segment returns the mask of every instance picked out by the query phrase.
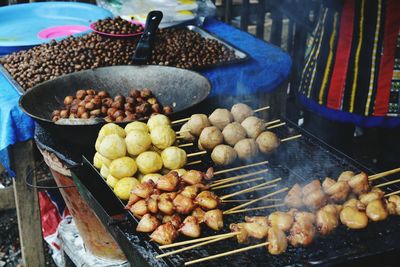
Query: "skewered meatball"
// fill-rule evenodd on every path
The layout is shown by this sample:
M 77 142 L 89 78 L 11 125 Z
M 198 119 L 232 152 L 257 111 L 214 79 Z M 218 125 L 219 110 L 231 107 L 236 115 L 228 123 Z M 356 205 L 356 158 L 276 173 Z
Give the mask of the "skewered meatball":
M 187 216 L 183 222 L 182 226 L 180 227 L 179 232 L 186 236 L 190 237 L 195 238 L 199 237 L 201 234 L 201 228 L 199 223 L 196 218 L 197 217 L 191 216 Z
M 149 128 L 148 128 L 147 124 L 144 123 L 139 121 L 136 121 L 129 123 L 125 126 L 124 131 L 125 129 L 126 134 L 129 134 L 131 131 L 136 130 L 147 132 L 149 132 Z
M 278 211 L 271 213 L 268 217 L 269 224 L 271 227 L 275 227 L 283 231 L 288 231 L 291 227 L 293 223 L 293 216 L 290 214 L 285 212 Z
M 250 116 L 243 120 L 241 124 L 245 130 L 248 137 L 251 138 L 257 138 L 261 132 L 262 133 L 265 129 L 265 121 L 261 119 L 254 116 Z
M 267 154 L 273 152 L 280 144 L 280 140 L 276 135 L 275 133 L 268 131 L 267 131 L 260 133 L 256 140 L 259 149 L 262 153 Z
M 340 221 L 345 225 L 351 229 L 361 229 L 366 227 L 368 223 L 368 218 L 366 214 L 364 212 L 360 211 L 356 208 L 348 206 L 347 206 L 343 208 L 343 209 L 340 213 Z
M 159 226 L 151 235 L 151 239 L 159 244 L 164 245 L 170 244 L 175 240 L 178 235 L 177 231 L 172 224 L 173 223 L 168 222 Z
M 349 179 L 348 183 L 354 193 L 358 195 L 368 192 L 369 186 L 368 181 L 368 177 L 366 173 L 362 172 L 361 173 L 354 176 Z
M 268 234 L 268 231 L 269 227 L 264 225 L 259 224 L 254 222 L 251 223 L 249 222 L 243 224 L 244 228 L 247 232 L 249 236 L 257 239 L 261 239 L 265 238 Z
M 233 232 L 238 233 L 236 236 L 238 244 L 247 243 L 249 237 L 248 233 L 245 229 L 244 227 L 245 223 L 234 223 L 230 224 L 230 230 Z
M 194 136 L 190 133 L 190 129 L 188 123 L 185 123 L 181 126 L 180 131 L 180 136 L 181 136 L 183 140 L 190 142 L 193 142 L 195 140 L 195 136 Z
M 170 146 L 175 143 L 176 138 L 176 134 L 175 131 L 169 126 L 161 125 L 153 128 L 150 134 L 151 140 L 153 145 L 159 149 L 164 149 Z
M 182 167 L 186 164 L 187 157 L 186 153 L 183 149 L 173 146 L 167 148 L 162 151 L 161 156 L 163 163 L 164 167 L 170 169 L 178 169 Z
M 142 153 L 136 158 L 136 163 L 138 168 L 140 172 L 144 174 L 155 173 L 161 170 L 163 163 L 161 158 L 159 154 L 155 152 L 151 151 L 146 151 Z
M 212 229 L 216 231 L 218 231 L 222 229 L 223 227 L 223 215 L 222 211 L 218 209 L 214 209 L 214 210 L 207 211 L 204 216 L 204 220 L 206 225 Z
M 243 139 L 238 142 L 234 147 L 234 148 L 237 153 L 239 158 L 243 160 L 248 159 L 250 159 L 256 156 L 258 152 L 258 148 L 257 144 L 254 139 L 246 138 L 248 139 Z
M 161 176 L 157 182 L 157 189 L 170 192 L 175 191 L 176 191 L 177 186 L 179 181 L 179 177 L 177 173 L 178 172 L 172 171 L 167 174 L 162 176 Z
M 162 114 L 157 114 L 150 117 L 147 123 L 147 125 L 150 131 L 152 131 L 155 127 L 162 126 L 166 126 L 170 127 L 171 123 L 168 117 Z
M 149 214 L 145 214 L 141 219 L 138 224 L 136 230 L 136 231 L 141 232 L 149 233 L 154 231 L 160 224 L 157 218 Z
M 366 215 L 373 221 L 378 221 L 385 220 L 388 216 L 389 215 L 383 202 L 382 199 L 377 199 L 372 201 L 367 205 L 366 210 Z
M 199 143 L 201 147 L 207 150 L 211 150 L 218 145 L 223 143 L 223 136 L 221 132 L 218 128 L 214 126 L 210 126 L 203 129 L 200 135 L 199 139 Z
M 219 205 L 220 201 L 219 199 L 213 192 L 209 191 L 203 191 L 196 196 L 195 201 L 199 206 L 207 210 L 211 210 L 216 208 Z
M 254 113 L 254 111 L 247 105 L 242 103 L 238 103 L 234 105 L 233 105 L 231 109 L 231 114 L 232 114 L 235 121 L 240 123 L 248 117 L 253 115 Z
M 126 145 L 124 139 L 117 134 L 109 134 L 111 135 L 106 135 L 102 140 L 99 145 L 98 152 L 103 156 L 111 160 L 112 160 L 123 157 L 126 155 Z
M 327 209 L 321 208 L 323 209 L 318 210 L 316 214 L 316 222 L 317 228 L 319 231 L 321 235 L 327 235 L 330 233 L 337 227 L 339 223 L 338 219 L 338 215 L 335 208 L 334 212 L 333 212 L 328 209 Z
M 190 130 L 190 133 L 195 136 L 199 136 L 204 128 L 211 126 L 210 125 L 210 123 L 206 115 L 202 114 L 193 114 L 190 119 L 187 123 Z
M 178 212 L 180 214 L 189 214 L 194 208 L 194 204 L 191 198 L 189 198 L 181 194 L 179 194 L 174 198 L 173 202 L 176 212 Z
M 354 172 L 350 171 L 345 171 L 341 173 L 337 180 L 340 181 L 344 181 L 346 182 L 350 180 L 350 178 L 352 178 L 355 174 Z
M 296 183 L 289 191 L 285 197 L 284 202 L 288 207 L 297 208 L 299 208 L 303 206 L 304 204 L 302 200 L 302 189 L 300 185 Z
M 180 226 L 182 222 L 182 218 L 177 214 L 172 214 L 174 215 L 169 215 L 163 216 L 162 223 L 168 223 L 168 222 L 172 224 L 175 229 L 179 229 Z
M 278 255 L 283 253 L 286 251 L 288 243 L 287 244 L 287 239 L 285 233 L 280 229 L 276 227 L 271 227 L 268 231 L 268 243 L 269 241 L 268 247 L 268 251 L 273 255 Z
M 193 185 L 201 183 L 203 179 L 203 173 L 199 171 L 195 170 L 189 170 L 183 175 L 182 175 L 181 179 L 186 183 L 190 185 Z
M 151 146 L 152 142 L 149 133 L 141 130 L 131 130 L 125 139 L 127 150 L 129 154 L 134 156 L 138 155 L 143 152 L 147 151 Z
M 225 127 L 227 125 L 233 121 L 233 117 L 230 111 L 226 109 L 223 109 L 219 108 L 215 110 L 214 111 L 209 117 L 209 121 L 212 125 L 216 127 L 222 131 Z
M 221 145 L 217 145 L 213 150 L 211 154 L 211 158 L 215 164 L 220 165 L 228 165 L 232 163 L 236 160 L 237 156 L 237 152 L 230 146 L 222 144 Z
M 232 146 L 233 146 L 238 142 L 241 140 L 246 138 L 246 131 L 243 127 L 239 122 L 234 122 L 229 124 L 223 129 L 222 133 L 224 137 L 224 141 L 228 144 Z

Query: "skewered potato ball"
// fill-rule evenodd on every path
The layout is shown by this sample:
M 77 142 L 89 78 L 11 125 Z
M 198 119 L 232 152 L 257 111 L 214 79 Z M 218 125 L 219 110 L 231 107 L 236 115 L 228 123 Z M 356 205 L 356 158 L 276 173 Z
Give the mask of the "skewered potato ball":
M 236 144 L 234 147 L 234 148 L 237 153 L 239 158 L 243 160 L 246 159 L 250 159 L 255 156 L 256 156 L 258 152 L 258 148 L 257 144 L 255 140 L 250 138 L 246 138 L 248 139 L 243 139 L 236 143 Z
M 107 166 L 108 167 L 110 165 L 111 161 L 100 154 L 101 153 L 96 152 L 93 159 L 93 163 L 94 165 L 97 169 L 101 169 L 103 165 Z
M 158 173 L 149 173 L 151 174 L 147 174 L 141 177 L 142 178 L 138 180 L 142 183 L 149 181 L 150 180 L 151 180 L 155 183 L 157 183 L 158 180 L 162 175 Z
M 189 129 L 188 123 L 184 123 L 180 129 L 180 136 L 181 136 L 183 140 L 190 142 L 194 141 L 195 139 L 195 138 L 190 132 L 190 127 Z
M 190 130 L 190 132 L 192 135 L 199 136 L 204 128 L 205 128 L 211 125 L 206 115 L 202 114 L 193 114 L 190 119 L 187 123 Z
M 117 134 L 111 134 L 104 137 L 99 146 L 99 148 L 98 152 L 103 156 L 111 160 L 118 159 L 116 158 L 124 157 L 126 154 L 126 146 L 125 142 L 123 138 Z
M 109 168 L 105 165 L 103 165 L 100 170 L 100 173 L 102 177 L 107 178 L 109 174 Z
M 222 144 L 216 146 L 213 150 L 211 154 L 211 158 L 215 164 L 220 165 L 227 165 L 233 163 L 237 157 L 237 152 L 230 146 Z
M 263 153 L 269 153 L 275 150 L 280 144 L 280 139 L 274 133 L 269 131 L 264 131 L 266 132 L 263 132 L 258 136 L 256 140 L 259 150 Z
M 164 125 L 165 126 L 170 126 L 171 124 L 171 123 L 168 117 L 162 114 L 156 114 L 158 115 L 151 116 L 148 121 L 147 124 L 147 125 L 151 132 L 155 127 Z
M 176 134 L 174 130 L 169 126 L 164 125 L 160 125 L 153 128 L 150 135 L 153 145 L 160 149 L 164 149 L 170 146 L 175 142 L 176 138 Z
M 140 182 L 135 178 L 131 177 L 125 177 L 119 180 L 118 180 L 114 186 L 114 193 L 122 200 L 128 200 L 130 195 L 130 191 Z
M 128 134 L 125 139 L 126 144 L 128 153 L 135 156 L 138 155 L 143 152 L 148 150 L 151 146 L 152 145 L 152 141 L 149 133 L 141 130 L 133 130 L 128 133 Z
M 246 131 L 243 127 L 239 122 L 234 122 L 229 124 L 223 129 L 222 133 L 224 137 L 225 142 L 230 145 L 233 146 L 239 141 L 246 138 Z
M 125 177 L 129 177 L 133 176 L 136 172 L 137 171 L 137 167 L 135 162 L 132 158 L 128 157 L 121 157 L 123 158 L 119 158 L 112 161 L 109 168 L 109 173 L 113 176 L 118 179 Z
M 123 128 L 113 123 L 107 123 L 101 128 L 99 132 L 98 137 L 100 140 L 104 138 L 106 136 L 112 134 L 116 134 L 123 138 L 125 138 L 126 134 Z
M 201 147 L 207 150 L 211 150 L 218 145 L 222 143 L 223 143 L 223 136 L 221 132 L 218 128 L 214 126 L 210 126 L 203 129 L 200 135 L 199 140 Z
M 155 173 L 160 170 L 161 170 L 163 164 L 162 161 L 161 157 L 158 153 L 151 151 L 147 151 L 138 155 L 136 159 L 136 163 L 140 172 L 144 174 Z
M 265 130 L 265 121 L 254 116 L 250 116 L 243 120 L 241 124 L 245 130 L 248 137 L 251 138 L 257 138 L 258 135 Z
M 163 163 L 164 167 L 172 170 L 174 169 L 178 169 L 184 166 L 186 163 L 187 158 L 186 153 L 183 149 L 173 146 L 171 146 L 162 151 L 161 156 Z
M 106 181 L 106 182 L 111 188 L 115 188 L 114 187 L 118 181 L 119 180 L 111 175 L 108 175 Z
M 238 103 L 238 104 L 233 105 L 231 109 L 231 112 L 235 121 L 240 123 L 248 117 L 253 115 L 254 113 L 254 111 L 247 105 L 242 103 Z
M 214 111 L 209 117 L 209 121 L 212 125 L 216 127 L 222 131 L 225 127 L 227 125 L 233 121 L 233 117 L 230 111 L 226 109 L 223 109 L 219 108 L 215 110 Z
M 125 126 L 125 130 L 126 134 L 128 134 L 132 131 L 134 130 L 138 130 L 146 132 L 148 132 L 150 131 L 149 128 L 146 123 L 144 123 L 139 121 L 135 121 L 130 123 Z

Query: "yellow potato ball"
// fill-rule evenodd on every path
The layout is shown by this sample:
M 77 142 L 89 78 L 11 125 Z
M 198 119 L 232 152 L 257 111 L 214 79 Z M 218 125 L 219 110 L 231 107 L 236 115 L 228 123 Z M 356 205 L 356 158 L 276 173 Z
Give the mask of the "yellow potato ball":
M 132 158 L 128 157 L 122 157 L 112 161 L 109 167 L 109 173 L 116 178 L 130 177 L 134 175 L 137 171 L 137 167 L 135 162 Z
M 151 132 L 155 127 L 160 126 L 170 126 L 171 124 L 171 123 L 168 117 L 162 114 L 158 114 L 150 117 L 147 123 L 147 125 Z
M 153 145 L 160 149 L 165 149 L 175 143 L 176 137 L 175 131 L 169 126 L 163 125 L 159 126 L 157 126 L 151 130 L 151 134 L 150 134 Z
M 125 141 L 123 138 L 116 134 L 111 134 L 106 136 L 105 136 L 101 143 L 99 147 L 99 151 L 98 152 L 103 156 L 111 160 L 116 159 L 122 157 L 126 155 L 126 146 Z
M 128 153 L 135 156 L 138 155 L 143 152 L 148 150 L 151 147 L 152 141 L 148 132 L 143 131 L 139 130 L 133 130 L 128 133 L 128 134 L 125 139 L 126 144 Z
M 132 131 L 134 130 L 138 130 L 146 132 L 149 132 L 149 128 L 146 123 L 144 123 L 139 121 L 135 121 L 130 123 L 125 126 L 125 130 L 126 134 L 128 134 Z
M 103 178 L 107 178 L 109 175 L 109 168 L 105 165 L 103 165 L 100 170 L 100 173 Z
M 102 166 L 105 165 L 108 167 L 110 165 L 111 161 L 100 154 L 101 153 L 96 152 L 93 159 L 93 163 L 94 165 L 97 169 L 101 169 Z
M 157 183 L 158 180 L 162 175 L 158 173 L 150 173 L 145 175 L 139 180 L 141 183 L 151 180 L 155 183 Z
M 171 146 L 162 151 L 161 156 L 163 163 L 164 167 L 168 168 L 169 169 L 178 169 L 182 167 L 186 164 L 187 157 L 186 153 L 183 149 L 173 146 Z
M 125 177 L 119 180 L 118 180 L 114 186 L 114 193 L 122 200 L 128 200 L 130 195 L 130 191 L 134 188 L 133 187 L 140 183 L 136 178 L 132 177 Z
M 114 188 L 115 185 L 118 181 L 119 180 L 111 175 L 108 175 L 106 181 L 107 184 L 112 188 Z
M 103 138 L 108 135 L 112 134 L 116 134 L 123 138 L 126 136 L 124 129 L 116 124 L 112 123 L 106 123 L 100 130 L 98 136 L 100 139 Z
M 144 174 L 155 173 L 159 171 L 162 167 L 163 163 L 162 162 L 161 156 L 157 153 L 152 151 L 147 151 L 138 155 L 136 159 L 136 163 L 140 172 Z

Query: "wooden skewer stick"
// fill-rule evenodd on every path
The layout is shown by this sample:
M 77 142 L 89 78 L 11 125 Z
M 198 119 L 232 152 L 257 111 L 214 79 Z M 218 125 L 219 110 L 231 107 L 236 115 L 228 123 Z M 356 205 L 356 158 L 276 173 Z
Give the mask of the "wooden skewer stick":
M 282 120 L 278 119 L 277 120 L 271 121 L 265 123 L 265 126 L 268 126 L 273 124 L 278 123 Z
M 177 124 L 183 122 L 189 121 L 190 119 L 190 117 L 186 118 L 185 118 L 177 120 L 171 122 L 171 124 Z
M 234 233 L 230 232 L 232 233 L 228 233 L 216 235 L 200 238 L 188 240 L 186 241 L 178 242 L 171 244 L 159 246 L 160 249 L 165 249 L 179 246 L 191 244 L 209 240 L 224 237 L 228 237 L 226 236 L 232 237 L 238 234 L 239 233 Z
M 270 106 L 266 106 L 258 109 L 253 110 L 255 114 L 256 113 L 264 110 L 266 110 L 270 109 Z
M 190 162 L 185 165 L 188 166 L 189 166 L 201 163 L 202 161 L 203 160 L 199 160 L 191 162 Z
M 278 186 L 276 185 L 278 184 L 272 184 L 274 185 L 270 185 L 258 188 L 253 191 L 259 191 L 274 187 Z
M 271 208 L 280 207 L 286 205 L 283 203 L 278 204 L 265 206 L 262 206 L 258 207 L 245 209 L 241 209 L 225 213 L 224 213 L 225 215 L 232 214 L 240 213 L 245 212 L 259 210 L 267 209 Z
M 196 156 L 205 154 L 208 152 L 206 151 L 198 151 L 200 152 L 190 153 L 192 154 L 187 154 L 187 158 Z
M 265 242 L 258 244 L 242 248 L 214 255 L 186 262 L 185 261 L 185 266 L 191 265 L 193 264 L 202 262 L 218 258 L 234 254 L 250 250 L 268 245 L 270 243 L 268 242 Z
M 378 188 L 388 185 L 400 182 L 400 179 L 395 179 L 397 180 L 394 180 L 387 182 L 374 186 L 376 188 Z
M 183 130 L 179 131 L 176 132 L 176 135 L 178 135 L 182 133 L 190 132 L 190 131 L 188 128 L 187 130 Z
M 369 176 L 369 178 L 368 178 L 370 181 L 378 179 L 392 174 L 400 172 L 400 168 L 395 168 L 397 169 L 390 170 L 383 172 L 379 173 Z
M 261 197 L 258 198 L 243 204 L 237 206 L 228 210 L 223 212 L 223 214 L 228 213 L 232 211 L 240 209 L 250 205 L 254 203 L 262 200 L 269 197 L 280 193 L 288 190 L 290 188 L 286 187 L 284 188 L 279 190 Z
M 233 200 L 222 200 L 223 203 L 229 203 L 244 202 L 249 201 L 254 199 L 235 199 Z M 270 202 L 275 202 L 283 200 L 281 199 L 266 199 L 263 201 Z
M 250 173 L 239 175 L 233 177 L 217 180 L 211 183 L 212 186 L 217 185 L 225 184 L 226 183 L 241 179 L 249 177 L 255 175 L 267 172 L 269 170 L 265 169 L 263 170 L 262 170 Z
M 258 188 L 262 187 L 269 184 L 280 181 L 281 179 L 282 178 L 278 178 L 276 179 L 262 183 L 258 185 L 245 189 L 229 194 L 225 195 L 219 198 L 222 200 L 229 198 L 233 196 L 239 195 L 245 193 L 251 192 Z
M 192 146 L 195 144 L 193 143 L 188 143 L 179 145 L 177 146 L 181 148 L 183 147 L 187 147 Z
M 302 135 L 300 134 L 298 135 L 297 135 L 285 138 L 280 140 L 282 142 L 284 142 L 295 139 L 302 137 Z
M 286 122 L 282 122 L 284 123 L 281 123 L 267 127 L 266 129 L 270 130 L 271 129 L 276 128 L 281 126 L 286 125 Z
M 225 236 L 227 237 L 222 237 L 213 239 L 200 243 L 199 243 L 186 247 L 170 252 L 159 255 L 156 256 L 157 259 L 172 255 L 178 253 L 188 250 L 190 250 L 197 247 L 203 246 L 208 244 L 213 243 L 230 238 L 232 237 L 230 236 Z
M 232 168 L 218 171 L 213 173 L 215 174 L 213 175 L 218 175 L 220 174 L 229 172 L 238 170 L 248 168 L 257 166 L 262 165 L 268 163 L 268 161 L 263 161 L 261 162 L 255 163 L 242 166 Z
M 249 180 L 238 182 L 222 185 L 221 186 L 211 187 L 211 190 L 216 190 L 225 188 L 234 186 L 242 184 L 249 183 L 255 181 L 263 180 L 265 178 L 261 177 L 256 177 L 258 178 L 254 178 Z
M 400 190 L 396 191 L 386 194 L 385 197 L 386 197 L 399 194 L 400 192 Z

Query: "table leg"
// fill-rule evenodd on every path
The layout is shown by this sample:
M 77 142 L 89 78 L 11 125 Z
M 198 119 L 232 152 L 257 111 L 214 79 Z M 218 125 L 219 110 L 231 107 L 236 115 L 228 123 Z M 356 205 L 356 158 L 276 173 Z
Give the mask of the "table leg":
M 18 220 L 19 232 L 21 247 L 23 261 L 25 267 L 30 267 L 45 266 L 42 231 L 41 228 L 41 222 L 38 198 L 37 190 L 26 185 L 25 180 L 26 175 L 34 168 L 33 145 L 33 140 L 23 142 L 19 142 L 11 147 L 10 152 L 11 165 L 16 175 L 14 182 L 14 191 L 16 208 Z

